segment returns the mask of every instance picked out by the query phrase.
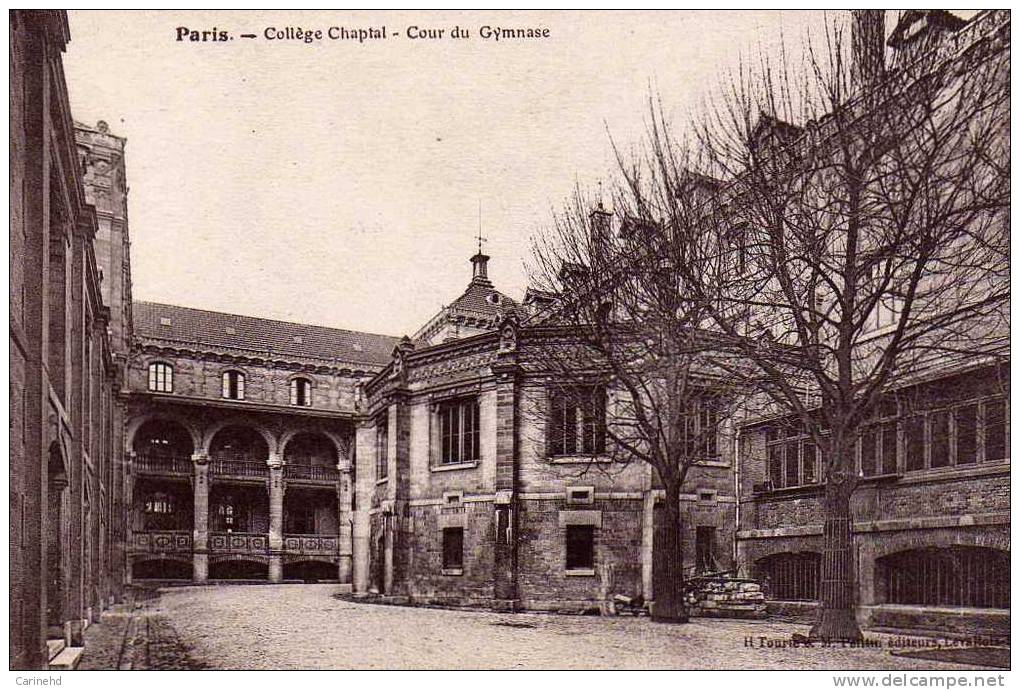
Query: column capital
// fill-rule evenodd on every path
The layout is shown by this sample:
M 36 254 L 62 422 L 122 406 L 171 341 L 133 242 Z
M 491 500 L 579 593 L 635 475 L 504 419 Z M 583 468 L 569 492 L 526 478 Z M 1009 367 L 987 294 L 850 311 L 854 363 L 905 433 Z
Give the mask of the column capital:
M 199 466 L 203 466 L 207 465 L 210 459 L 207 453 L 196 452 L 191 455 L 191 459 L 194 464 Z
M 272 469 L 281 469 L 284 463 L 282 453 L 278 452 L 271 452 L 268 457 L 267 461 L 267 465 Z

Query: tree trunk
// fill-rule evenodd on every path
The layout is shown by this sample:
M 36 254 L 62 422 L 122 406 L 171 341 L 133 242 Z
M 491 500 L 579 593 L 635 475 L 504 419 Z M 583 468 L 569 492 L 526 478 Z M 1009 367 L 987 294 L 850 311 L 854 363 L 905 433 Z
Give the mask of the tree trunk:
M 853 565 L 852 540 L 852 520 L 850 512 L 850 498 L 856 483 L 851 475 L 829 477 L 826 485 L 823 551 L 821 566 L 821 588 L 818 615 L 810 637 L 828 641 L 859 641 L 864 638 L 856 619 L 856 578 Z
M 659 622 L 674 623 L 686 623 L 688 620 L 684 598 L 684 588 L 682 529 L 680 511 L 679 488 L 671 489 L 667 488 L 662 519 L 656 529 L 656 538 L 653 544 L 653 603 L 651 611 L 652 620 Z

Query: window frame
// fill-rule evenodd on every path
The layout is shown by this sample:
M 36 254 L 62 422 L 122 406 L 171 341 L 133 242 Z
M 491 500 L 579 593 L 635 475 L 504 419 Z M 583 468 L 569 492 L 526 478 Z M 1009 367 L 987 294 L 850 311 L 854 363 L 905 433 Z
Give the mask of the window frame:
M 545 417 L 547 444 L 547 455 L 552 458 L 597 457 L 606 455 L 607 442 L 606 423 L 608 408 L 608 389 L 603 383 L 586 385 L 551 388 L 547 395 L 547 413 Z M 584 408 L 590 404 L 590 413 Z M 562 438 L 557 432 L 562 430 Z M 562 423 L 557 420 L 561 415 Z M 588 402 L 578 402 L 583 399 Z
M 293 406 L 302 407 L 313 407 L 314 380 L 303 376 L 295 376 L 290 379 L 289 386 L 289 404 Z
M 245 400 L 246 376 L 244 372 L 236 369 L 230 369 L 222 372 L 221 383 L 221 395 L 224 399 L 233 400 Z
M 148 390 L 151 392 L 172 393 L 174 388 L 173 383 L 174 369 L 173 365 L 168 362 L 162 361 L 153 361 L 148 364 Z
M 765 431 L 765 446 L 766 450 L 765 465 L 766 475 L 772 490 L 801 488 L 818 486 L 822 483 L 823 455 L 811 435 L 805 432 L 798 420 L 797 424 L 770 424 Z M 809 446 L 814 449 L 813 469 L 814 473 L 814 481 L 805 481 L 805 449 Z M 796 482 L 791 484 L 787 481 L 790 477 L 789 455 L 788 451 L 791 446 L 796 447 Z M 782 454 L 779 463 L 780 470 L 778 475 L 780 482 L 776 482 L 773 473 L 773 449 L 779 449 Z
M 387 480 L 389 476 L 388 449 L 389 451 L 389 426 L 388 411 L 385 411 L 376 417 L 375 424 L 375 477 L 377 482 L 381 482 Z
M 436 428 L 434 441 L 436 448 L 435 456 L 437 459 L 436 466 L 443 467 L 467 464 L 477 464 L 481 459 L 481 402 L 478 394 L 447 399 L 438 402 L 433 406 Z
M 1010 401 L 1007 393 L 993 393 L 940 404 L 927 409 L 911 410 L 901 414 L 903 441 L 903 467 L 905 473 L 934 472 L 979 466 L 986 463 L 1003 462 L 1009 459 L 1010 430 L 1009 423 Z M 967 462 L 959 463 L 959 413 L 965 408 L 976 408 L 973 420 L 974 436 L 974 460 Z M 995 458 L 988 458 L 989 424 L 989 407 L 997 403 L 1002 403 L 1002 441 L 1006 456 Z M 932 464 L 934 447 L 935 421 L 938 415 L 946 415 L 946 464 L 936 466 Z M 912 456 L 908 454 L 909 444 L 907 424 L 910 420 L 920 420 L 922 435 L 922 452 L 919 466 L 909 462 Z

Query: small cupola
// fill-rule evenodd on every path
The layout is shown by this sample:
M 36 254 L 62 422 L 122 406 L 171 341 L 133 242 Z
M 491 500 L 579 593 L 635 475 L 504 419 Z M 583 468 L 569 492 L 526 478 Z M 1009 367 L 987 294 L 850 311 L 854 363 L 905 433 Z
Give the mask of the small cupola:
M 477 283 L 490 286 L 492 285 L 487 275 L 487 263 L 490 257 L 480 252 L 471 257 L 470 261 L 473 265 L 472 283 Z

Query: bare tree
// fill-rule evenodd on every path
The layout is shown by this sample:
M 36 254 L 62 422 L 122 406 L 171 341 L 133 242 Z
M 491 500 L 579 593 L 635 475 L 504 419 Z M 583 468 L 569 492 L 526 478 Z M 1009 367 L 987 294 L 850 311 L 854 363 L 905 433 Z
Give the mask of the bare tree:
M 686 622 L 681 494 L 691 466 L 718 453 L 719 423 L 728 417 L 742 396 L 719 362 L 726 355 L 719 334 L 704 329 L 711 317 L 711 307 L 684 289 L 680 275 L 686 249 L 682 241 L 668 241 L 655 220 L 634 204 L 635 194 L 624 184 L 612 192 L 615 218 L 579 189 L 548 232 L 536 239 L 531 280 L 549 305 L 529 330 L 529 340 L 541 354 L 530 366 L 549 378 L 554 409 L 545 411 L 551 455 L 566 453 L 592 456 L 586 471 L 610 471 L 635 461 L 651 466 L 664 493 L 664 512 L 653 553 L 654 620 Z M 700 198 L 710 181 L 693 175 L 682 181 L 690 195 L 680 195 L 680 199 Z M 624 166 L 632 177 L 647 160 Z M 610 456 L 612 464 L 595 462 L 598 456 Z M 684 208 L 694 210 L 694 205 L 683 201 Z
M 818 44 L 809 41 L 803 60 L 745 66 L 696 120 L 691 138 L 680 147 L 665 134 L 651 140 L 661 175 L 658 211 L 685 253 L 695 248 L 696 255 L 676 256 L 679 281 L 746 361 L 754 364 L 754 382 L 780 411 L 794 416 L 807 429 L 823 457 L 824 521 L 819 615 L 812 634 L 827 639 L 858 639 L 850 499 L 859 482 L 854 453 L 862 431 L 899 377 L 951 360 L 1001 351 L 1005 337 L 1008 357 L 1009 123 L 1009 15 L 983 14 L 959 31 L 922 37 L 902 46 L 895 62 L 885 61 L 881 13 L 856 13 L 852 41 L 835 21 Z M 685 173 L 674 162 L 695 158 L 725 184 L 695 212 L 675 213 L 669 198 Z

